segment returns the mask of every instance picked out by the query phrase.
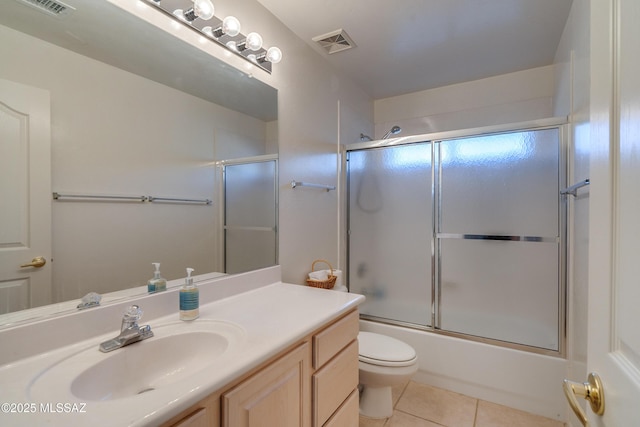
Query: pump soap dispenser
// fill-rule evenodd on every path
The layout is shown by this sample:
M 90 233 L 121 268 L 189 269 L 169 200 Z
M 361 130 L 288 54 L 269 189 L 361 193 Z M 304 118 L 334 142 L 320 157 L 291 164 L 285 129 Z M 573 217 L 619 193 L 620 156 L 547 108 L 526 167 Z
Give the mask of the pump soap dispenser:
M 184 284 L 179 294 L 180 319 L 187 321 L 194 320 L 199 317 L 199 290 L 194 284 L 191 275 L 193 268 L 186 268 L 187 276 Z
M 160 263 L 151 263 L 155 268 L 154 277 L 148 281 L 148 293 L 152 293 L 164 291 L 166 290 L 166 280 L 161 276 L 160 269 Z

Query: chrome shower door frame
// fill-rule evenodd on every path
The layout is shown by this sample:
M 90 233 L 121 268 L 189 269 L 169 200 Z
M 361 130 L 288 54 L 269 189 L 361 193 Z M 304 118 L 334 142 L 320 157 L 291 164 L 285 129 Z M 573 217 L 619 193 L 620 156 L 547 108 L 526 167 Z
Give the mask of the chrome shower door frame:
M 223 268 L 224 272 L 227 273 L 227 231 L 232 230 L 256 231 L 261 232 L 275 232 L 274 261 L 274 265 L 278 264 L 279 250 L 279 241 L 278 237 L 279 231 L 279 194 L 278 190 L 279 176 L 278 154 L 271 155 L 261 155 L 221 161 L 216 162 L 219 194 L 218 204 L 219 208 L 218 219 L 219 217 L 218 229 L 222 231 L 219 246 L 220 250 L 217 251 L 220 255 L 218 262 Z M 226 203 L 227 195 L 226 191 L 227 185 L 227 168 L 234 166 L 274 162 L 274 180 L 273 184 L 274 198 L 274 227 L 250 226 L 231 226 L 227 224 Z
M 364 319 L 400 326 L 429 331 L 435 333 L 525 351 L 564 358 L 566 351 L 567 279 L 567 197 L 560 194 L 560 190 L 566 186 L 569 157 L 569 148 L 567 122 L 565 117 L 561 117 L 510 124 L 411 136 L 375 141 L 361 142 L 345 146 L 344 154 L 347 159 L 351 151 L 398 146 L 419 143 L 430 143 L 432 164 L 431 169 L 432 224 L 431 253 L 431 326 L 426 326 L 364 314 L 360 315 Z M 558 129 L 559 142 L 558 147 L 558 237 L 542 236 L 510 236 L 510 240 L 537 242 L 558 242 L 558 349 L 555 350 L 441 329 L 442 319 L 441 315 L 442 303 L 440 243 L 442 238 L 490 239 L 496 236 L 467 235 L 453 236 L 439 234 L 442 213 L 441 186 L 442 181 L 441 152 L 441 143 L 450 140 L 478 136 L 502 134 L 525 131 L 545 130 L 543 129 Z M 346 265 L 350 266 L 351 237 L 350 232 L 350 193 L 351 189 L 349 171 L 345 166 L 346 182 L 347 238 Z M 350 285 L 350 272 L 348 267 L 345 276 Z M 505 236 L 499 236 L 495 239 L 507 240 Z

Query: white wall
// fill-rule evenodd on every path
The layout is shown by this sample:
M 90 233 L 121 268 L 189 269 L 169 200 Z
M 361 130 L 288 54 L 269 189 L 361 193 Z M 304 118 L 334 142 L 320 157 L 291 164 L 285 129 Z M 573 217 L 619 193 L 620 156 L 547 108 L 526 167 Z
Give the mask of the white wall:
M 487 78 L 383 99 L 375 100 L 375 138 L 381 138 L 394 124 L 402 127 L 402 136 L 519 122 L 551 117 L 554 86 L 554 66 L 546 66 Z
M 589 122 L 590 84 L 590 4 L 588 0 L 574 0 L 564 32 L 556 53 L 556 95 L 554 99 L 554 112 L 558 115 L 568 115 L 570 126 L 570 150 L 568 185 L 589 178 L 589 164 L 590 126 Z M 569 232 L 568 283 L 567 344 L 568 378 L 577 381 L 583 381 L 587 376 L 587 347 L 588 261 L 589 187 L 579 190 L 576 198 L 568 196 L 568 228 Z M 577 419 L 571 416 L 568 421 L 577 423 Z M 585 408 L 587 402 L 580 402 Z
M 51 94 L 52 152 L 52 190 L 62 193 L 136 195 L 214 199 L 215 173 L 212 163 L 218 159 L 265 154 L 268 125 L 258 120 L 41 41 L 0 25 L 0 58 L 10 58 L 0 69 L 0 77 L 49 90 Z M 78 298 L 90 291 L 104 293 L 146 283 L 153 273 L 151 262 L 161 262 L 163 275 L 172 279 L 184 277 L 187 265 L 202 273 L 221 270 L 214 262 L 217 241 L 216 224 L 217 206 L 171 204 L 53 202 L 53 277 L 56 302 Z
M 276 45 L 283 51 L 283 61 L 273 66 L 272 75 L 257 69 L 250 70 L 255 77 L 278 89 L 279 203 L 279 258 L 284 282 L 303 284 L 314 259 L 326 259 L 336 268 L 340 268 L 340 191 L 325 191 L 309 188 L 290 188 L 291 180 L 339 186 L 340 166 L 340 144 L 358 141 L 360 132 L 371 132 L 373 128 L 373 100 L 353 82 L 336 71 L 317 53 L 295 35 L 267 10 L 254 0 L 217 0 L 216 15 L 221 16 L 232 14 L 240 19 L 244 28 L 259 32 L 269 46 Z M 228 57 L 214 46 L 209 53 L 242 69 L 246 69 L 246 62 L 238 58 Z

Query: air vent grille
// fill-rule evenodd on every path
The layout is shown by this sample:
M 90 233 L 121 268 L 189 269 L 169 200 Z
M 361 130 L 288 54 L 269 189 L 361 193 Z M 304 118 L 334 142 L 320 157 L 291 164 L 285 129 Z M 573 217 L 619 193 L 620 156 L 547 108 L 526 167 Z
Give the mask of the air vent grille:
M 312 38 L 312 40 L 318 43 L 327 53 L 331 54 L 350 49 L 356 46 L 354 42 L 344 30 L 340 29 L 329 33 Z
M 17 0 L 19 1 L 33 7 L 50 15 L 57 16 L 64 16 L 70 14 L 76 9 L 59 1 L 47 0 Z

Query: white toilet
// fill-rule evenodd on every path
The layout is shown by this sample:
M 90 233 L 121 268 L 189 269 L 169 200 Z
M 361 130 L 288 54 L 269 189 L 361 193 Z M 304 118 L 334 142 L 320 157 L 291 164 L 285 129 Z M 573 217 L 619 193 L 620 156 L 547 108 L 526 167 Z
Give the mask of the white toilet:
M 409 379 L 418 370 L 417 356 L 415 350 L 407 344 L 394 338 L 379 334 L 367 332 L 359 332 L 358 336 L 359 346 L 359 382 L 361 386 L 360 407 L 360 414 L 372 418 L 390 418 L 393 412 L 392 394 L 391 390 L 393 386 L 401 384 Z

